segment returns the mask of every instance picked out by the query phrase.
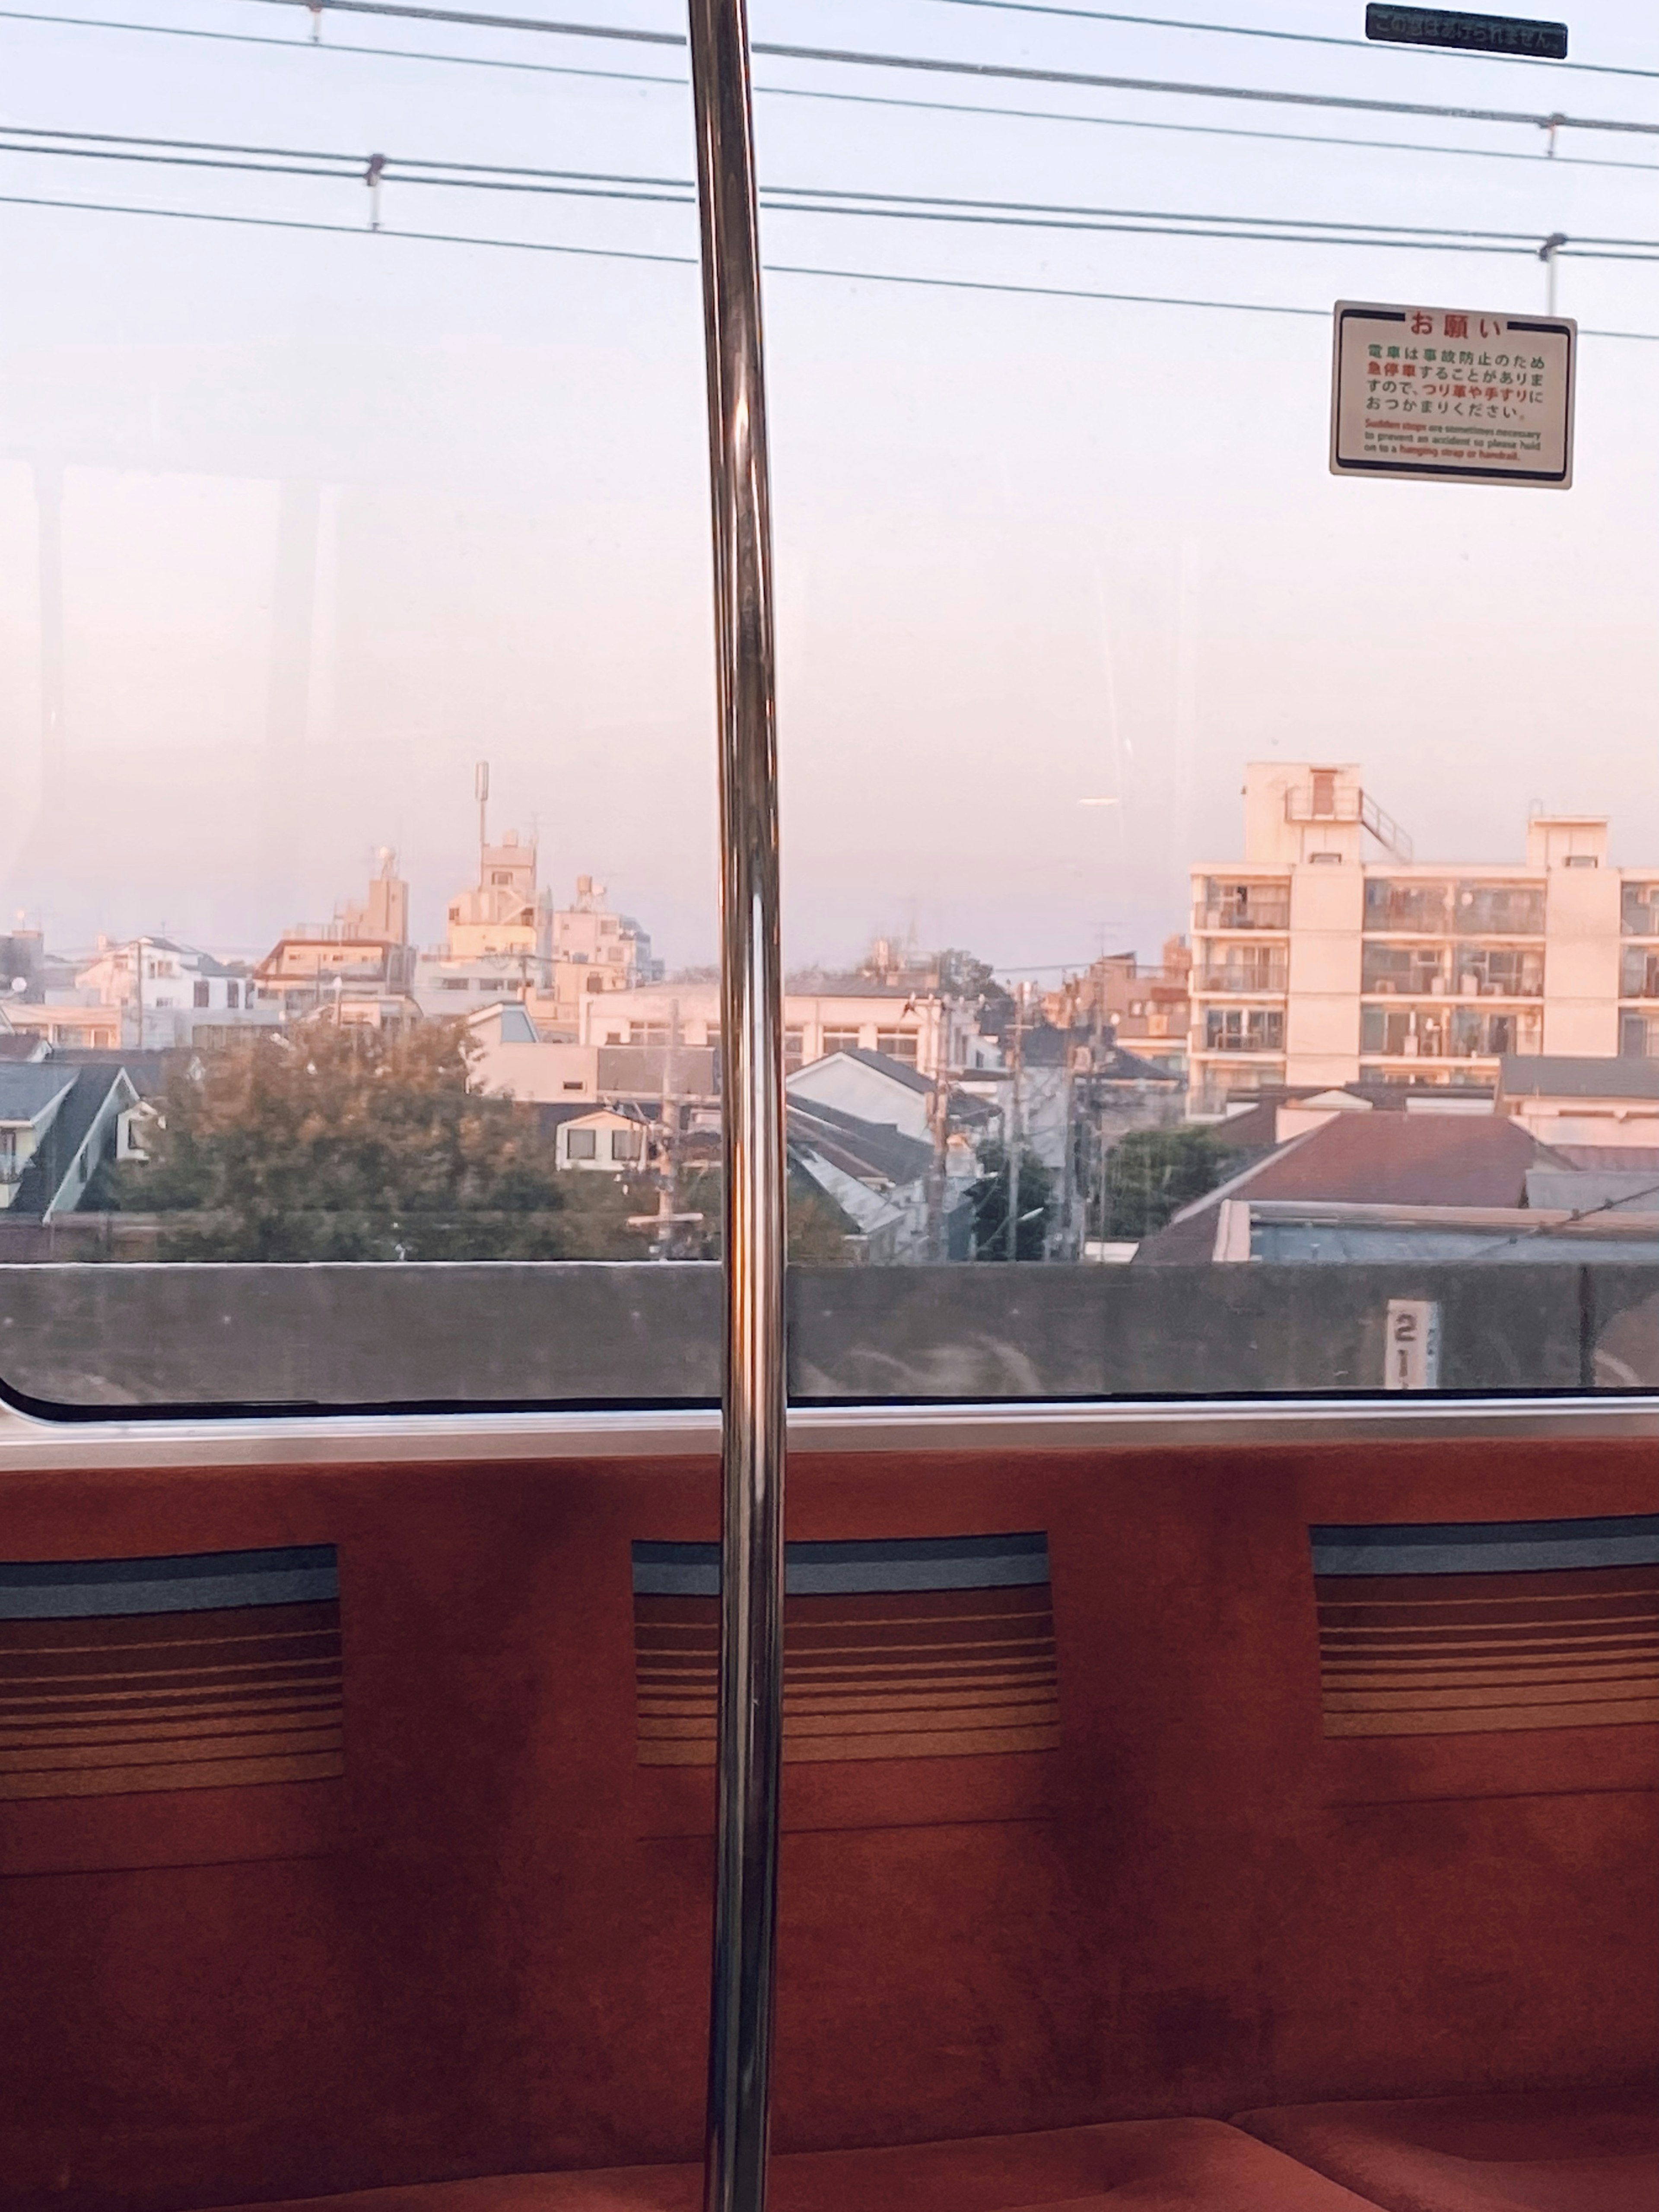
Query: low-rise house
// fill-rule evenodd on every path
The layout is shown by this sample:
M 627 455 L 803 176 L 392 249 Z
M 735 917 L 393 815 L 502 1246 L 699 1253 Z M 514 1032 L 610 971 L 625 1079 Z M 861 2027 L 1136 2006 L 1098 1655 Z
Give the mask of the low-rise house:
M 1340 1111 L 1255 1157 L 1139 1245 L 1133 1265 L 1339 1256 L 1329 1237 L 1317 1252 L 1313 1239 L 1294 1246 L 1289 1231 L 1298 1221 L 1336 1222 L 1346 1210 L 1395 1212 L 1419 1224 L 1424 1212 L 1514 1212 L 1525 1208 L 1528 1170 L 1561 1164 L 1522 1127 L 1505 1116 Z M 1432 1256 L 1425 1244 L 1412 1255 Z M 1397 1249 L 1376 1256 L 1401 1257 Z
M 557 1169 L 623 1175 L 640 1172 L 648 1160 L 651 1133 L 641 1116 L 605 1107 L 560 1121 L 556 1131 L 556 1157 Z
M 8 1219 L 48 1222 L 57 1214 L 79 1209 L 100 1165 L 113 1159 L 135 1129 L 134 1113 L 141 1111 L 137 1090 L 118 1062 L 76 1065 L 50 1059 L 33 1063 L 0 1062 L 0 1209 Z
M 256 974 L 244 963 L 222 961 L 214 955 L 166 936 L 142 936 L 120 944 L 100 939 L 95 958 L 78 969 L 75 981 L 75 1012 L 52 1003 L 55 995 L 49 988 L 42 1014 L 59 1017 L 52 1031 L 53 1043 L 100 1048 L 127 1048 L 147 1050 L 220 1042 L 224 1033 L 274 1026 L 280 1017 L 274 1009 L 259 1006 Z

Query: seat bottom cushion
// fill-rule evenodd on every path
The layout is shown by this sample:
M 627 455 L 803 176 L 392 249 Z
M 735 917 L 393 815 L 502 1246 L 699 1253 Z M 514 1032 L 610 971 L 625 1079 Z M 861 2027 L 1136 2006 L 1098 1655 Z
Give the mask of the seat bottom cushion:
M 1079 2212 L 1104 2203 L 1121 2212 L 1371 2212 L 1361 2199 L 1228 2125 L 1213 2120 L 1182 2119 L 1115 2124 L 1026 2136 L 785 2156 L 774 2160 L 768 2212 Z M 325 2212 L 701 2212 L 701 2168 L 658 2166 L 597 2172 L 531 2174 L 385 2188 L 307 2203 Z M 301 2212 L 292 2205 L 258 2207 L 258 2212 Z
M 1659 2091 L 1496 2095 L 1278 2108 L 1241 2114 L 1235 2124 L 1391 2212 L 1654 2212 L 1659 2206 Z

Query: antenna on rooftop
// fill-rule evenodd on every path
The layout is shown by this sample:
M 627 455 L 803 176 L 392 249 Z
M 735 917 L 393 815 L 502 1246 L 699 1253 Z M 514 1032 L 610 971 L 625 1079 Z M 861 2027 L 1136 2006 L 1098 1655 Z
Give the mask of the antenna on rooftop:
M 489 767 L 487 761 L 481 761 L 477 765 L 475 772 L 475 795 L 479 809 L 479 834 L 482 882 L 483 854 L 487 846 L 487 808 L 489 793 Z

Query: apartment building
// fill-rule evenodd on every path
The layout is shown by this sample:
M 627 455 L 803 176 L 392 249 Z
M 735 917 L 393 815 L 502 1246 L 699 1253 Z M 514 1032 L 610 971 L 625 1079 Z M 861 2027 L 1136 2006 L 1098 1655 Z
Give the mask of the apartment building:
M 1191 1093 L 1195 1111 L 1219 1112 L 1229 1100 L 1271 1085 L 1332 1086 L 1359 1079 L 1440 1085 L 1493 1085 L 1505 1056 L 1659 1057 L 1659 865 L 1645 870 L 1610 867 L 1605 817 L 1535 815 L 1527 823 L 1524 863 L 1418 862 L 1409 838 L 1363 788 L 1358 766 L 1269 763 L 1247 766 L 1243 860 L 1200 863 L 1193 869 Z

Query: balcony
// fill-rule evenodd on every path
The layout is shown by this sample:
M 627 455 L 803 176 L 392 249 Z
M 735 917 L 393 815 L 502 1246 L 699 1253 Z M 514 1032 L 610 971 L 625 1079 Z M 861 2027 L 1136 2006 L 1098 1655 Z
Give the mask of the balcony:
M 1194 908 L 1194 929 L 1200 933 L 1264 930 L 1288 932 L 1290 926 L 1290 904 L 1287 894 L 1261 897 L 1212 899 Z
M 1261 964 L 1234 964 L 1202 969 L 1195 977 L 1195 988 L 1200 994 L 1282 995 L 1287 989 L 1287 965 L 1282 962 Z

